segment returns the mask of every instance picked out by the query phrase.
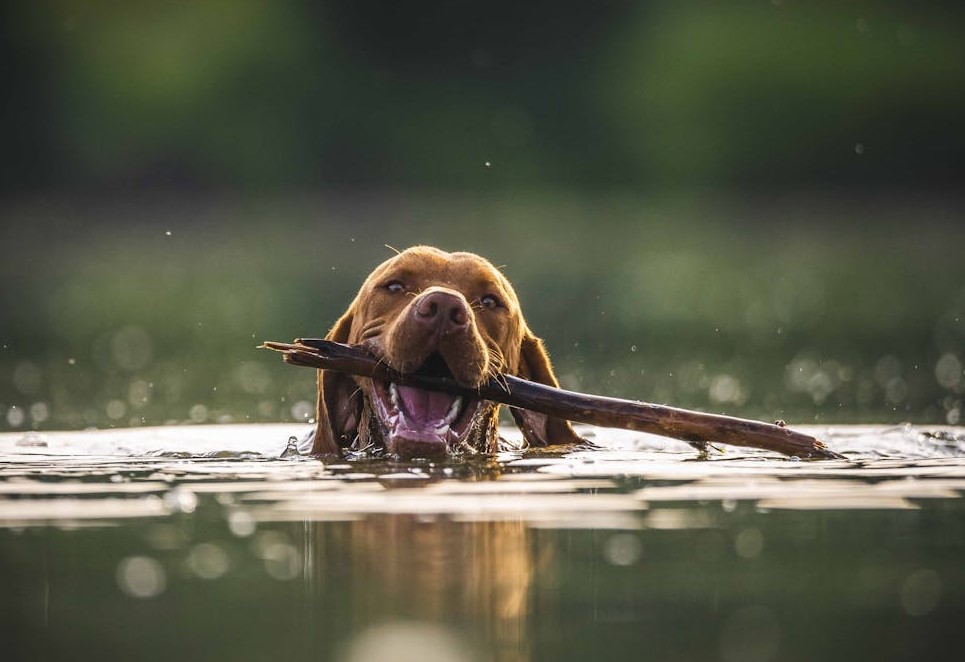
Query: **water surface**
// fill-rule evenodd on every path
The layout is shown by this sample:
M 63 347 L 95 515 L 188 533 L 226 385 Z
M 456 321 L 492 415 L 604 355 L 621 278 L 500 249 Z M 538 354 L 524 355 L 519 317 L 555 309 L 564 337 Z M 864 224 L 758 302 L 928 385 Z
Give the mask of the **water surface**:
M 292 425 L 184 426 L 99 431 L 0 435 L 0 609 L 9 659 L 313 659 L 528 660 L 647 659 L 671 660 L 942 659 L 961 649 L 965 596 L 965 429 L 952 427 L 803 426 L 849 459 L 809 463 L 731 446 L 701 462 L 686 444 L 642 434 L 584 429 L 601 449 L 507 452 L 495 458 L 460 458 L 443 462 L 368 460 L 323 463 L 304 457 L 280 458 L 290 435 L 303 435 L 306 426 Z

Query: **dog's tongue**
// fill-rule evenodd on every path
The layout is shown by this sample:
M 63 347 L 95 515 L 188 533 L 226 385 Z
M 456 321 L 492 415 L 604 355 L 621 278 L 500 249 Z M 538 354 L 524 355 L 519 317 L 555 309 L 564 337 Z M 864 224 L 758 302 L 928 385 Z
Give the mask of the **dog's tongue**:
M 445 393 L 435 392 L 401 385 L 397 387 L 402 406 L 409 421 L 418 426 L 435 426 L 441 423 L 446 417 L 455 397 Z

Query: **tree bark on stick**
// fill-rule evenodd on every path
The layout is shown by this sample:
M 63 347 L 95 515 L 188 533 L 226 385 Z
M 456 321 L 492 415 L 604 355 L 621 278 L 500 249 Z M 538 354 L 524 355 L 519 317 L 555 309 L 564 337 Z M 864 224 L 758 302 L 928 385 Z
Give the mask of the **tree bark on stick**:
M 342 372 L 459 395 L 476 397 L 580 423 L 639 431 L 682 440 L 701 448 L 715 442 L 775 451 L 790 456 L 812 459 L 839 459 L 843 457 L 812 436 L 790 430 L 782 425 L 698 412 L 656 404 L 579 393 L 551 387 L 509 375 L 501 375 L 476 388 L 462 386 L 452 379 L 400 373 L 391 369 L 360 348 L 322 339 L 297 339 L 294 344 L 266 341 L 260 347 L 282 352 L 284 360 L 290 364 Z

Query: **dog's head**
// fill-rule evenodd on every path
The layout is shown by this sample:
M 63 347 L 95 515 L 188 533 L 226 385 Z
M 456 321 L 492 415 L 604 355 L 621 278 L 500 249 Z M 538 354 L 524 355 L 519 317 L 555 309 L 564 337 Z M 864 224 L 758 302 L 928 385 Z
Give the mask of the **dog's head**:
M 517 297 L 508 280 L 486 260 L 470 252 L 449 253 L 421 245 L 404 251 L 378 266 L 364 282 L 355 300 L 326 336 L 329 340 L 360 345 L 396 371 L 450 377 L 467 387 L 477 387 L 493 376 L 503 373 L 554 386 L 558 385 L 543 345 L 526 326 Z M 389 452 L 405 456 L 439 455 L 449 450 L 469 448 L 486 452 L 496 451 L 498 404 L 483 400 L 456 396 L 329 371 L 318 371 L 317 425 L 313 453 L 337 453 L 339 448 L 381 446 Z M 513 408 L 512 414 L 531 446 L 580 442 L 567 421 Z

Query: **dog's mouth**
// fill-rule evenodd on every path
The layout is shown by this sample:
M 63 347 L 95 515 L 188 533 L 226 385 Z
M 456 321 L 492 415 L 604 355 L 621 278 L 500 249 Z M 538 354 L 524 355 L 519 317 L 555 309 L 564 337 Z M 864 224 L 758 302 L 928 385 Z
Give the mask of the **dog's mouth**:
M 468 438 L 482 409 L 482 401 L 475 398 L 428 390 L 396 383 L 373 380 L 373 408 L 381 424 L 386 451 L 405 457 L 428 457 L 441 455 L 450 450 L 467 446 Z M 442 354 L 434 351 L 414 374 L 426 376 L 454 378 Z

